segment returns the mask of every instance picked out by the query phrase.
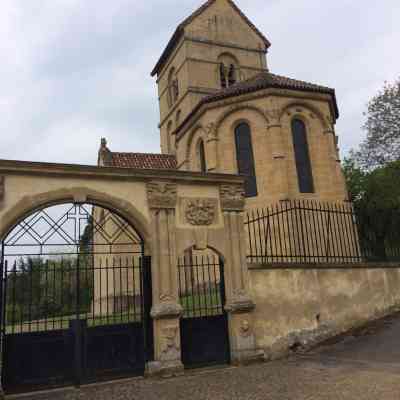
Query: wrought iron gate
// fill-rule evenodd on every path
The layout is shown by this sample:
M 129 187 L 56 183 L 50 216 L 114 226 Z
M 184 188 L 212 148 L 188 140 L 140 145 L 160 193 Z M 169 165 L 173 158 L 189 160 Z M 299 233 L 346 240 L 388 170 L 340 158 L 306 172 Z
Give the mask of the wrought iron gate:
M 216 364 L 225 364 L 230 362 L 230 352 L 227 315 L 225 309 L 224 267 L 222 262 L 217 256 L 192 256 L 180 258 L 178 262 L 180 302 L 184 310 L 181 322 L 181 336 L 182 360 L 185 367 L 198 367 Z
M 149 314 L 151 306 L 151 288 L 150 259 L 144 256 L 144 242 L 135 229 L 114 212 L 100 207 L 83 204 L 69 204 L 56 206 L 41 210 L 28 217 L 12 230 L 2 244 L 1 270 L 2 282 L 1 288 L 3 385 L 7 393 L 30 391 L 45 387 L 85 383 L 105 379 L 143 374 L 146 359 L 152 359 L 152 326 Z

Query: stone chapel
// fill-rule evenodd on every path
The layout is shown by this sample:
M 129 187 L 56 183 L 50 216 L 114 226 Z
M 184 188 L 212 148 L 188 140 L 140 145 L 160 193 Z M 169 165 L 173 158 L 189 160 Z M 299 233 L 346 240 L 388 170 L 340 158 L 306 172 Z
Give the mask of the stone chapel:
M 174 169 L 207 173 L 221 173 L 240 174 L 246 176 L 245 191 L 247 208 L 260 207 L 284 200 L 305 199 L 324 201 L 343 201 L 348 198 L 340 162 L 334 125 L 339 115 L 335 89 L 278 75 L 269 70 L 267 56 L 271 43 L 246 16 L 232 0 L 209 0 L 178 25 L 150 75 L 156 78 L 159 93 L 161 154 L 125 153 L 111 152 L 103 139 L 99 154 L 99 165 L 119 167 L 162 169 Z

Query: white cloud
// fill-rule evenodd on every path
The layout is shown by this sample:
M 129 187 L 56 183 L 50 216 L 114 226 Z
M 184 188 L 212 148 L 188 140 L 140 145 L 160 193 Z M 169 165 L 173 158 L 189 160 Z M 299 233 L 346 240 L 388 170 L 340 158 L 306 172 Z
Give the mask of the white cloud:
M 2 55 L 0 66 L 0 158 L 85 163 L 95 163 L 100 137 L 107 136 L 113 149 L 123 151 L 159 151 L 158 125 L 159 119 L 155 81 L 148 75 L 176 26 L 201 3 L 196 0 L 112 0 L 85 1 L 79 0 L 43 0 L 39 2 L 22 0 L 3 0 L 0 18 L 0 51 Z M 400 58 L 397 48 L 400 38 L 396 23 L 400 18 L 400 8 L 395 0 L 368 0 L 325 2 L 314 0 L 285 1 L 281 0 L 236 0 L 238 4 L 273 43 L 268 57 L 271 71 L 301 79 L 336 87 L 341 116 L 337 128 L 344 152 L 358 144 L 363 135 L 361 128 L 366 101 L 381 87 L 384 80 L 392 81 L 397 77 Z

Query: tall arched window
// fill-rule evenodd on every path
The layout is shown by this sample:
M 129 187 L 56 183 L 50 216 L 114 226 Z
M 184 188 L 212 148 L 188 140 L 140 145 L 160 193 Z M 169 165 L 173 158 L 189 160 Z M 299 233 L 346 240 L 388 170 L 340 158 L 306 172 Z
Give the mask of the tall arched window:
M 299 188 L 300 193 L 314 193 L 314 187 L 311 163 L 309 153 L 306 127 L 303 121 L 299 119 L 292 119 L 292 133 L 295 157 L 298 178 Z
M 246 197 L 253 197 L 257 196 L 257 185 L 253 150 L 251 136 L 251 131 L 249 125 L 246 123 L 240 123 L 235 130 L 235 137 L 237 158 L 238 170 L 239 174 L 246 175 L 245 187 L 245 191 Z
M 206 173 L 207 171 L 207 166 L 206 159 L 205 148 L 203 140 L 200 140 L 198 144 L 198 151 L 200 170 L 201 172 Z

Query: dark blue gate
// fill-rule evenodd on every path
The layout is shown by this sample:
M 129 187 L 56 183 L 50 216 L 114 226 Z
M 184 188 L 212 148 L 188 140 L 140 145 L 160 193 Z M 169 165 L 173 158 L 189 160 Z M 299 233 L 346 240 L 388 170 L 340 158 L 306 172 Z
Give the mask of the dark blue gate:
M 183 308 L 183 316 L 180 323 L 181 333 L 182 360 L 185 367 L 192 368 L 220 364 L 228 364 L 230 360 L 230 352 L 227 314 L 224 308 L 225 302 L 224 269 L 222 261 L 214 255 L 202 256 L 192 256 L 180 258 L 178 265 L 180 302 Z
M 1 311 L 3 356 L 2 381 L 6 393 L 26 392 L 45 388 L 72 385 L 139 375 L 143 375 L 146 361 L 152 359 L 153 335 L 150 315 L 151 303 L 151 260 L 143 254 L 144 244 L 139 234 L 127 223 L 113 212 L 99 207 L 79 204 L 70 204 L 42 210 L 27 218 L 12 230 L 2 244 L 1 271 L 2 280 Z

